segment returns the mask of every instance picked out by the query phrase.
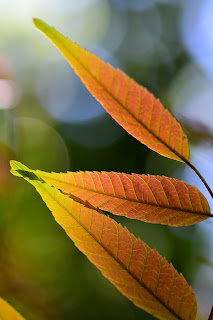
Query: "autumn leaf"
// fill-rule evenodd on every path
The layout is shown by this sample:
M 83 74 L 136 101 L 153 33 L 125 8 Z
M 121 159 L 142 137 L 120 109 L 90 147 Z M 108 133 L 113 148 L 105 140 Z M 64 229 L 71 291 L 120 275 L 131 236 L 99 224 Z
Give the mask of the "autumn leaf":
M 0 299 L 0 320 L 25 320 L 22 316 L 9 305 L 6 301 L 1 298 Z
M 99 59 L 98 57 L 79 46 L 39 19 L 34 19 L 35 26 L 46 35 L 52 41 L 65 57 L 91 93 L 103 106 L 110 115 L 129 133 L 138 140 L 153 150 L 166 157 L 183 162 L 187 162 L 190 156 L 189 151 L 188 141 L 178 121 L 173 117 L 169 111 L 165 109 L 159 100 L 145 88 L 138 84 L 124 73 Z
M 11 165 L 13 174 L 22 177 L 34 186 L 51 211 L 56 220 L 64 229 L 75 244 L 115 287 L 124 295 L 132 301 L 137 306 L 145 310 L 160 319 L 175 320 L 173 319 L 186 320 L 194 320 L 197 312 L 197 305 L 195 295 L 192 289 L 187 283 L 183 275 L 178 273 L 171 264 L 156 251 L 152 249 L 141 240 L 137 238 L 126 229 L 109 217 L 76 201 L 45 182 L 38 172 L 32 171 L 22 164 L 12 160 Z
M 112 213 L 116 215 L 121 215 L 129 218 L 136 219 L 151 223 L 155 223 L 166 224 L 172 226 L 187 226 L 195 224 L 212 216 L 208 203 L 204 196 L 196 187 L 179 180 L 162 176 L 117 173 L 115 172 L 88 172 L 49 173 L 37 170 L 31 171 L 37 175 L 41 177 L 44 181 L 67 194 L 78 198 L 89 203 L 93 206 Z

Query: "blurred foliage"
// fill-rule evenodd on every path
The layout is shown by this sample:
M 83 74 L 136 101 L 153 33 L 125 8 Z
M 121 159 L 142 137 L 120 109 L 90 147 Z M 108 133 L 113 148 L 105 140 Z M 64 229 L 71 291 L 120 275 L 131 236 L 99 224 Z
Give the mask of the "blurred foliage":
M 169 95 L 170 89 L 176 78 L 184 68 L 193 62 L 183 42 L 181 34 L 181 16 L 183 8 L 181 1 L 150 1 L 88 0 L 80 1 L 68 0 L 47 2 L 23 0 L 16 4 L 10 1 L 0 4 L 0 25 L 1 29 L 0 48 L 0 187 L 0 206 L 1 210 L 0 223 L 0 294 L 28 319 L 36 320 L 51 319 L 114 319 L 121 318 L 125 320 L 154 319 L 136 307 L 117 291 L 74 246 L 61 228 L 55 223 L 50 213 L 32 187 L 10 175 L 8 163 L 10 159 L 16 159 L 35 169 L 60 172 L 83 170 L 98 170 L 160 174 L 184 179 L 183 171 L 184 165 L 162 157 L 149 150 L 127 134 L 102 110 L 100 105 L 84 91 L 78 80 L 62 57 L 33 27 L 31 20 L 36 15 L 57 27 L 60 31 L 109 62 L 127 72 L 130 76 L 153 92 L 168 107 L 175 103 L 174 95 Z M 213 260 L 208 254 L 212 244 L 199 226 L 175 229 L 164 226 L 152 225 L 117 217 L 115 218 L 152 247 L 156 247 L 184 275 L 191 285 L 195 284 L 198 293 L 200 289 L 196 282 L 201 263 L 211 265 Z M 193 134 L 198 129 L 198 136 L 202 127 L 190 127 Z M 178 89 L 180 93 L 185 84 L 183 80 Z M 173 108 L 174 113 L 181 114 L 181 110 Z M 204 129 L 204 137 L 210 133 Z M 197 146 L 202 140 L 194 140 Z M 211 289 L 213 284 L 207 281 Z

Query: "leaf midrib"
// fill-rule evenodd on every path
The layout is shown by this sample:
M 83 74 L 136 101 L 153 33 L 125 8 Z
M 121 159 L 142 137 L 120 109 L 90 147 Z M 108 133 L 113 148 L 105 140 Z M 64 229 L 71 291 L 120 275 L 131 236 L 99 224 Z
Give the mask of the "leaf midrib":
M 82 187 L 77 185 L 54 178 L 47 176 L 44 174 L 39 172 L 39 175 L 43 177 L 47 177 L 49 179 L 62 183 L 78 188 L 84 190 L 94 192 L 95 194 L 99 194 L 107 196 L 112 198 L 117 198 L 123 200 L 125 200 L 137 203 L 142 204 L 153 206 L 159 208 L 171 209 L 170 210 L 185 212 L 199 215 L 203 216 L 212 217 L 213 217 L 212 213 L 208 213 L 197 211 L 186 209 L 169 206 L 159 204 L 151 203 L 143 201 L 140 201 L 136 199 L 132 199 L 124 197 L 98 191 L 88 188 L 82 186 Z M 69 193 L 63 192 L 68 195 L 73 193 Z M 86 200 L 89 202 L 90 202 L 90 200 Z M 36 172 L 38 171 L 34 171 L 32 172 Z

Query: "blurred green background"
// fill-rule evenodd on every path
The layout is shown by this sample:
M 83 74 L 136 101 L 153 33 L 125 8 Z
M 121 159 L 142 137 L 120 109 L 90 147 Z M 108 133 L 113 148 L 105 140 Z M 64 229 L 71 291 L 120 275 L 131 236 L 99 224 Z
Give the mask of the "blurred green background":
M 138 142 L 117 125 L 85 88 L 61 55 L 33 26 L 32 17 L 39 17 L 81 45 L 122 70 L 153 92 L 174 115 L 181 121 L 190 141 L 192 162 L 198 167 L 211 186 L 213 182 L 212 152 L 213 138 L 212 120 L 213 82 L 213 43 L 212 39 L 213 25 L 213 2 L 206 0 L 200 1 L 186 0 L 45 0 L 1 0 L 0 5 L 0 192 L 0 296 L 7 300 L 29 320 L 112 319 L 136 320 L 154 318 L 135 306 L 118 292 L 76 248 L 59 225 L 55 222 L 50 212 L 32 187 L 9 173 L 9 159 L 17 159 L 33 169 L 61 172 L 81 170 L 97 170 L 166 175 L 184 180 L 197 186 L 212 203 L 205 189 L 194 173 L 183 164 L 161 157 Z M 164 256 L 185 276 L 197 295 L 200 313 L 207 319 L 213 300 L 213 222 L 208 220 L 191 227 L 174 228 L 114 217 L 152 247 L 156 248 Z

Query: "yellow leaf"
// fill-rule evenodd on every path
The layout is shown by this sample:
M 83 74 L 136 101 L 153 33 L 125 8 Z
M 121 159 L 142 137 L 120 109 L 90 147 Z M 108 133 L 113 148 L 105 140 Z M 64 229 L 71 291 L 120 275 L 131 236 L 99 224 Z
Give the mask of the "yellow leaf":
M 55 188 L 47 184 L 39 175 L 22 164 L 12 160 L 11 165 L 13 174 L 22 177 L 34 186 L 51 211 L 56 220 L 64 229 L 75 244 L 116 288 L 136 305 L 160 319 L 169 320 L 194 320 L 197 312 L 197 305 L 195 295 L 192 289 L 187 283 L 183 275 L 178 273 L 173 266 L 154 249 L 152 249 L 140 239 L 136 237 L 112 219 L 84 204 L 75 201 Z
M 183 162 L 188 162 L 190 156 L 189 149 L 188 140 L 179 123 L 171 114 L 168 110 L 164 108 L 160 101 L 153 96 L 147 89 L 141 86 L 121 71 L 104 62 L 96 56 L 74 43 L 44 22 L 38 19 L 34 19 L 35 26 L 41 31 L 52 41 L 65 57 L 91 93 L 102 105 L 111 116 L 129 133 L 138 140 L 153 150 L 166 157 Z

